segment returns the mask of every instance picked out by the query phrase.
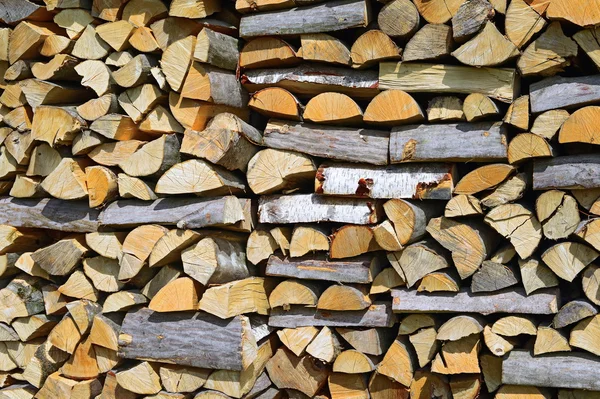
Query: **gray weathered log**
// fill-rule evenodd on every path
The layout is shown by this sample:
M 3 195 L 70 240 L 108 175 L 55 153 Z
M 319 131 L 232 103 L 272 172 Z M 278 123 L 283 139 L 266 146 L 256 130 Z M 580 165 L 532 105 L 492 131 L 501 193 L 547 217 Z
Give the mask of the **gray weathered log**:
M 216 198 L 175 198 L 175 197 L 159 199 L 153 202 L 134 200 L 122 200 L 116 201 L 107 206 L 100 216 L 101 224 L 106 226 L 121 227 L 130 227 L 145 224 L 175 225 L 181 228 L 187 228 L 191 229 L 217 225 L 229 225 L 234 224 L 244 219 L 243 211 L 240 201 L 234 195 Z
M 590 75 L 592 76 L 572 77 L 553 77 L 531 84 L 530 90 L 531 113 L 539 113 L 550 110 L 560 108 L 570 108 L 600 102 L 600 75 Z
M 97 231 L 99 224 L 98 218 L 100 213 L 98 210 L 89 208 L 88 202 L 72 201 L 67 201 L 56 199 L 34 199 L 0 198 L 0 224 L 6 224 L 16 227 L 41 228 L 61 231 L 82 233 L 87 232 L 93 232 Z
M 469 123 L 438 125 L 410 125 L 393 128 L 390 137 L 390 163 L 433 161 L 495 161 L 507 159 L 507 149 L 506 126 L 500 123 L 483 122 L 479 123 Z
M 545 387 L 582 389 L 596 391 L 600 390 L 600 378 L 598 378 L 598 371 L 600 367 L 600 359 L 590 354 L 579 353 L 559 354 L 552 354 L 534 357 L 529 351 L 521 350 L 512 350 L 504 360 L 502 366 L 502 384 L 521 385 Z
M 408 164 L 382 167 L 334 163 L 336 164 L 324 164 L 319 167 L 316 178 L 316 183 L 315 193 L 338 196 L 354 196 L 386 199 L 391 198 L 410 199 L 414 198 L 421 199 L 450 200 L 454 186 L 454 179 L 456 172 L 454 165 L 446 163 Z
M 227 320 L 223 320 L 203 312 L 189 312 L 159 313 L 146 308 L 142 308 L 136 311 L 130 312 L 124 318 L 119 339 L 119 357 L 144 360 L 215 369 L 242 370 L 242 347 L 245 329 L 244 323 L 249 323 L 245 316 L 238 316 Z
M 240 81 L 251 93 L 269 87 L 275 86 L 284 88 L 295 94 L 308 95 L 314 96 L 326 91 L 338 92 L 350 95 L 354 98 L 372 98 L 379 93 L 378 87 L 379 83 L 377 71 L 369 70 L 360 70 L 308 64 L 304 64 L 297 67 L 281 69 L 260 69 L 248 70 L 241 74 Z
M 295 328 L 308 326 L 353 327 L 391 327 L 396 321 L 396 316 L 393 312 L 389 302 L 383 303 L 376 302 L 367 309 L 359 311 L 328 311 L 299 306 L 292 306 L 290 310 L 286 311 L 281 308 L 277 308 L 271 309 L 269 320 L 269 326 L 283 328 Z
M 364 225 L 378 223 L 383 215 L 383 211 L 379 203 L 373 200 L 329 197 L 312 194 L 301 194 L 299 195 L 282 195 L 264 196 L 260 198 L 258 211 L 260 223 L 284 224 L 303 223 L 335 222 Z
M 46 6 L 36 4 L 28 0 L 4 0 L 0 2 L 0 21 L 9 25 L 15 25 L 22 20 L 39 21 L 52 21 L 53 14 L 47 11 Z
M 502 264 L 490 261 L 484 261 L 480 269 L 472 276 L 471 289 L 472 293 L 489 292 L 493 292 L 501 290 L 514 285 L 518 283 L 517 275 L 511 267 Z
M 289 35 L 326 32 L 354 28 L 365 27 L 370 23 L 369 6 L 365 0 L 338 0 L 312 6 L 295 8 L 247 15 L 243 16 L 240 22 L 240 37 L 246 37 L 276 35 Z
M 562 328 L 571 325 L 589 317 L 596 315 L 598 312 L 594 305 L 583 299 L 579 299 L 577 300 L 573 300 L 562 306 L 553 319 L 553 324 L 555 328 Z
M 524 293 L 524 289 L 510 289 L 496 293 L 480 295 L 472 294 L 470 290 L 464 289 L 457 293 L 420 293 L 414 290 L 392 289 L 393 305 L 393 311 L 403 313 L 433 313 L 456 312 L 479 313 L 485 315 L 496 313 L 537 314 L 554 314 L 558 312 L 560 295 L 558 289 L 552 289 L 542 290 L 528 296 Z
M 471 0 L 462 4 L 456 13 L 452 18 L 452 30 L 454 39 L 458 42 L 464 42 L 481 30 L 482 30 L 488 20 L 494 16 L 494 11 L 492 5 L 486 0 Z
M 377 165 L 388 165 L 389 133 L 385 131 L 369 129 L 325 126 L 306 123 L 277 120 L 271 120 L 265 129 L 263 137 L 263 145 L 272 148 L 296 151 L 319 157 L 352 162 L 359 162 Z
M 586 154 L 582 155 L 567 156 L 534 161 L 533 176 L 533 190 L 560 189 L 591 189 L 600 187 L 600 154 Z
M 378 257 L 371 254 L 367 254 L 354 258 L 332 261 L 328 260 L 325 255 L 317 254 L 319 255 L 309 255 L 299 258 L 289 258 L 276 255 L 271 255 L 266 266 L 266 276 L 288 277 L 302 279 L 334 281 L 344 283 L 370 284 L 381 269 L 382 263 Z

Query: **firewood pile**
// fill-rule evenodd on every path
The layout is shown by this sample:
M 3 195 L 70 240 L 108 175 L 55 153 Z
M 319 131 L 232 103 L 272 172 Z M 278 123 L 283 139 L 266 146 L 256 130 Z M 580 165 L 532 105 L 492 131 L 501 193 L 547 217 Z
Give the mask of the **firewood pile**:
M 63 0 L 1 0 L 0 17 L 0 399 L 193 399 L 233 398 L 426 399 L 598 399 L 600 395 L 600 239 L 600 106 L 600 5 L 594 0 Z

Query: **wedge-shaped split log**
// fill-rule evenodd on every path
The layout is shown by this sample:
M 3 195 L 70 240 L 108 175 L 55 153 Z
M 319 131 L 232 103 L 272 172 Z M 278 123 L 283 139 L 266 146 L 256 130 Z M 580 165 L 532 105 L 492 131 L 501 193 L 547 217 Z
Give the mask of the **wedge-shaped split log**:
M 336 164 L 322 164 L 317 171 L 315 186 L 315 193 L 338 196 L 351 196 L 375 198 L 404 198 L 450 200 L 454 186 L 456 171 L 453 164 L 437 163 L 401 165 L 382 167 L 334 163 Z
M 529 351 L 519 350 L 512 350 L 503 362 L 502 367 L 502 380 L 503 384 L 520 385 L 530 385 L 557 388 L 568 388 L 600 391 L 600 382 L 597 372 L 600 362 L 597 357 L 587 354 L 578 353 L 568 354 L 557 354 L 534 357 Z
M 319 157 L 351 162 L 362 162 L 377 165 L 388 165 L 388 157 L 389 135 L 387 131 L 357 128 L 332 127 L 299 122 L 276 120 L 270 120 L 264 132 L 263 145 L 272 148 L 296 151 Z
M 465 288 L 457 293 L 420 293 L 402 288 L 392 290 L 394 312 L 407 313 L 426 313 L 430 312 L 437 313 L 458 312 L 479 313 L 485 315 L 496 313 L 537 314 L 547 315 L 557 313 L 560 297 L 558 289 L 547 289 L 527 296 L 522 289 L 510 289 L 495 293 L 490 293 L 483 295 L 475 295 Z
M 484 122 L 477 123 L 446 124 L 438 125 L 411 125 L 393 128 L 390 137 L 390 163 L 436 161 L 498 161 L 506 160 L 508 155 L 507 151 L 508 145 L 506 134 L 506 127 L 500 123 Z
M 324 197 L 312 194 L 303 194 L 299 195 L 287 195 L 264 196 L 260 198 L 258 211 L 260 223 L 288 224 L 297 223 L 336 222 L 364 225 L 378 223 L 384 213 L 378 203 L 371 201 L 360 199 Z
M 281 308 L 277 308 L 271 309 L 268 325 L 271 327 L 288 328 L 293 328 L 313 326 L 317 327 L 321 326 L 336 327 L 366 327 L 370 328 L 383 327 L 391 327 L 396 321 L 396 315 L 392 313 L 392 309 L 389 303 L 376 302 L 365 310 L 353 311 L 340 311 L 318 310 L 314 308 L 309 308 L 301 306 L 291 306 L 291 309 L 286 311 Z
M 256 343 L 250 328 L 249 319 L 243 316 L 238 316 L 228 320 L 222 320 L 214 316 L 201 312 L 158 313 L 144 308 L 127 314 L 124 319 L 119 338 L 119 355 L 124 358 L 146 360 L 204 368 L 234 370 L 242 370 L 252 363 L 256 355 Z

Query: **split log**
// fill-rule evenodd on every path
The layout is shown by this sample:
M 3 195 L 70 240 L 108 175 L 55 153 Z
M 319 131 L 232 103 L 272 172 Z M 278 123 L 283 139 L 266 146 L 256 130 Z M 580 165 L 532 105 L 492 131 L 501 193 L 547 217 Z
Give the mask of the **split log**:
M 487 22 L 483 30 L 472 39 L 454 51 L 452 55 L 462 63 L 470 66 L 479 67 L 490 67 L 499 66 L 520 55 L 518 48 L 498 30 L 493 22 Z M 463 3 L 466 4 L 474 4 L 474 2 Z M 479 4 L 484 3 L 481 0 Z M 456 40 L 456 32 L 454 31 Z
M 481 122 L 473 124 L 411 125 L 393 128 L 390 138 L 390 159 L 392 163 L 434 161 L 486 161 L 503 160 L 507 158 L 507 145 L 506 128 L 500 123 Z
M 595 171 L 600 160 L 597 156 L 591 154 L 589 155 L 579 155 L 559 157 L 546 160 L 542 160 L 534 162 L 533 179 L 533 190 L 540 190 L 553 188 L 562 189 L 590 189 L 600 187 L 600 182 L 596 177 Z
M 580 321 L 571 331 L 569 342 L 570 346 L 582 349 L 597 355 L 600 353 L 597 342 L 593 338 L 598 329 L 599 315 L 594 316 Z
M 599 253 L 593 249 L 583 244 L 574 242 L 562 242 L 551 247 L 544 252 L 541 256 L 543 262 L 560 278 L 571 282 L 582 270 L 599 256 Z
M 465 117 L 462 109 L 463 107 L 462 100 L 457 97 L 449 96 L 438 96 L 440 97 L 435 97 L 429 101 L 427 112 L 427 118 L 429 122 L 444 122 L 461 121 L 465 119 Z
M 484 327 L 483 333 L 484 341 L 489 350 L 496 356 L 501 357 L 508 353 L 514 349 L 514 339 L 508 340 L 501 336 L 493 332 L 491 327 L 488 325 Z
M 285 309 L 289 309 L 291 305 L 303 305 L 307 307 L 316 307 L 319 297 L 323 290 L 321 286 L 312 282 L 306 282 L 299 280 L 293 280 L 289 279 L 279 283 L 273 290 L 269 296 L 269 303 L 271 308 L 282 307 Z M 295 352 L 291 347 L 290 349 Z
M 84 119 L 92 122 L 101 117 L 110 114 L 118 112 L 118 107 L 117 96 L 111 93 L 108 93 L 96 99 L 92 99 L 76 107 L 77 113 Z
M 256 354 L 256 346 L 252 342 L 249 321 L 245 316 L 238 316 L 230 320 L 221 320 L 211 315 L 191 312 L 175 313 L 156 313 L 148 309 L 142 309 L 127 313 L 124 320 L 119 338 L 119 355 L 125 358 L 147 360 L 175 364 L 216 369 L 241 370 L 252 362 Z M 185 334 L 185 343 L 180 342 L 183 337 L 182 331 L 195 332 L 191 334 Z M 202 356 L 194 356 L 198 348 L 202 348 Z M 209 334 L 212 338 L 208 340 L 201 337 L 203 333 Z M 161 346 L 156 345 L 156 340 L 161 341 Z
M 438 64 L 405 63 L 381 62 L 379 76 L 379 89 L 399 89 L 407 92 L 462 93 L 468 94 L 477 93 L 486 95 L 504 102 L 511 102 L 516 98 L 518 87 L 516 71 L 512 69 L 488 68 L 479 68 Z
M 350 50 L 347 45 L 337 38 L 333 36 L 323 33 L 315 33 L 311 34 L 305 34 L 300 37 L 301 46 L 296 55 L 307 61 L 315 61 L 335 64 L 348 66 L 352 63 Z
M 534 35 L 544 28 L 547 22 L 539 13 L 524 0 L 516 0 L 511 2 L 506 11 L 506 15 L 505 28 L 507 37 L 518 47 L 522 48 L 531 40 Z
M 152 299 L 147 307 L 154 312 L 175 312 L 193 310 L 198 308 L 198 301 L 201 293 L 199 284 L 189 277 L 181 277 L 170 282 L 160 289 Z
M 327 230 L 318 226 L 296 226 L 293 231 L 289 248 L 291 257 L 300 257 L 310 252 L 321 251 L 329 251 L 330 247 L 330 244 Z
M 382 267 L 379 257 L 365 255 L 352 259 L 348 259 L 341 261 L 329 261 L 323 256 L 312 256 L 294 259 L 278 257 L 274 255 L 269 258 L 267 265 L 266 274 L 270 276 L 291 277 L 303 279 L 308 279 L 332 281 L 343 283 L 351 283 L 366 284 L 371 283 Z
M 161 48 L 158 43 L 154 37 L 152 31 L 149 27 L 137 27 L 133 32 L 133 33 L 129 39 L 129 44 L 135 49 L 143 53 L 150 53 L 155 52 Z
M 153 224 L 176 225 L 180 228 L 188 228 L 193 229 L 213 225 L 232 225 L 245 219 L 245 215 L 240 200 L 232 196 L 213 199 L 191 198 L 171 198 L 159 199 L 149 204 L 143 201 L 133 200 L 120 200 L 112 203 L 104 209 L 101 215 L 101 225 L 127 227 L 145 224 Z
M 158 198 L 153 189 L 144 181 L 142 179 L 131 177 L 123 173 L 118 173 L 118 183 L 119 197 L 127 199 L 128 198 L 135 198 L 146 201 L 150 201 L 158 199 Z
M 252 264 L 256 265 L 268 258 L 278 249 L 278 245 L 269 232 L 270 231 L 261 228 L 253 230 L 248 238 L 246 249 L 246 254 L 247 258 Z
M 534 346 L 534 355 L 536 356 L 548 353 L 563 352 L 567 352 L 571 351 L 567 338 L 558 331 L 549 327 L 543 327 L 539 326 Z
M 478 360 L 478 353 L 480 345 L 480 339 L 478 335 L 472 335 L 456 341 L 447 342 L 441 349 L 432 363 L 431 371 L 441 374 L 479 373 L 480 373 L 480 368 Z
M 511 268 L 501 264 L 489 261 L 484 261 L 480 270 L 475 273 L 472 278 L 471 288 L 471 292 L 475 293 L 484 292 L 494 292 L 514 285 L 518 283 L 518 280 Z
M 345 223 L 362 225 L 380 222 L 381 210 L 379 205 L 363 199 L 349 199 L 328 197 L 311 194 L 305 195 L 301 194 L 284 196 L 280 195 L 260 197 L 258 210 L 260 223 L 271 223 L 275 224 L 333 222 Z
M 480 201 L 475 197 L 471 195 L 461 194 L 456 196 L 455 196 L 447 202 L 445 207 L 444 216 L 448 218 L 479 215 L 483 214 Z
M 392 261 L 392 265 L 404 278 L 408 287 L 411 287 L 426 275 L 435 271 L 443 269 L 449 266 L 449 260 L 446 251 L 438 244 L 434 241 L 430 240 L 426 240 L 411 245 L 405 248 L 399 256 L 398 262 Z
M 447 379 L 442 376 L 426 371 L 416 371 L 410 387 L 410 395 L 414 398 L 428 398 L 434 395 L 438 395 L 442 398 L 450 398 L 451 393 L 449 383 L 448 385 Z
M 307 396 L 312 397 L 326 384 L 329 373 L 327 369 L 323 369 L 317 366 L 309 356 L 297 357 L 285 348 L 280 348 L 270 360 L 266 363 L 266 369 L 270 378 L 277 387 L 281 389 L 285 388 L 294 389 L 301 392 Z
M 555 316 L 553 320 L 553 324 L 555 328 L 562 328 L 578 322 L 585 319 L 596 315 L 598 312 L 594 306 L 585 300 L 573 300 L 562 306 L 559 311 Z
M 399 336 L 391 345 L 384 357 L 377 367 L 377 372 L 388 377 L 405 386 L 410 386 L 417 363 L 414 354 L 410 348 L 408 341 L 405 336 Z
M 154 57 L 143 54 L 139 54 L 132 59 L 120 68 L 112 73 L 113 80 L 121 87 L 128 88 L 149 82 L 152 76 L 151 71 L 153 67 L 157 66 L 158 62 Z
M 88 101 L 91 97 L 91 92 L 81 87 L 73 87 L 62 84 L 55 83 L 33 79 L 27 79 L 19 83 L 23 94 L 27 100 L 27 103 L 34 109 L 41 105 L 45 105 L 62 104 L 70 102 Z
M 242 108 L 248 103 L 248 95 L 237 79 L 235 73 L 217 68 L 204 64 L 195 61 L 190 68 L 181 89 L 181 96 L 185 98 L 206 101 L 216 104 L 224 105 L 238 108 Z
M 439 344 L 436 340 L 436 332 L 434 328 L 426 328 L 410 336 L 409 339 L 416 353 L 418 359 L 419 367 L 425 367 L 435 356 L 439 349 Z
M 519 264 L 521 275 L 522 283 L 528 295 L 540 289 L 558 286 L 559 282 L 557 277 L 552 270 L 536 259 L 532 258 L 524 260 L 519 260 Z
M 553 139 L 558 131 L 569 117 L 569 112 L 564 110 L 550 110 L 539 115 L 535 120 L 531 129 L 531 133 L 538 135 L 549 140 Z
M 247 313 L 258 313 L 264 315 L 268 314 L 270 308 L 268 300 L 268 296 L 274 287 L 274 282 L 270 279 L 258 277 L 250 277 L 243 280 L 239 280 L 210 288 L 205 291 L 199 303 L 199 309 L 224 319 Z
M 323 310 L 342 311 L 356 311 L 368 308 L 371 304 L 371 300 L 370 300 L 366 290 L 363 286 L 339 285 L 332 285 L 325 290 L 321 295 L 317 304 L 317 309 Z
M 299 121 L 301 118 L 301 112 L 302 106 L 296 97 L 287 90 L 277 87 L 270 87 L 258 91 L 252 94 L 248 104 L 248 107 L 268 117 Z
M 403 54 L 403 61 L 415 61 L 438 60 L 450 55 L 453 45 L 452 29 L 448 25 L 440 24 L 427 24 L 414 34 L 405 47 Z
M 198 390 L 206 381 L 209 376 L 211 371 L 206 369 L 193 368 L 189 367 L 165 365 L 161 365 L 159 372 L 161 383 L 166 390 L 170 392 L 192 392 Z
M 550 239 L 557 240 L 557 239 L 566 238 L 577 230 L 580 222 L 580 216 L 577 201 L 571 196 L 565 194 L 564 192 L 556 190 L 550 190 L 541 194 L 536 201 L 536 210 L 538 218 L 542 223 L 544 236 Z
M 550 144 L 541 136 L 531 133 L 522 133 L 514 137 L 511 141 L 508 148 L 508 157 L 509 163 L 513 164 L 529 160 L 533 158 L 554 157 L 554 151 Z
M 277 35 L 284 35 L 314 33 L 333 31 L 367 26 L 370 21 L 367 4 L 362 0 L 336 0 L 335 2 L 324 5 L 319 4 L 312 6 L 295 8 L 286 10 L 244 15 L 240 22 L 240 37 L 247 37 Z M 275 21 L 286 21 L 284 27 Z M 311 24 L 305 24 L 307 20 L 311 20 Z
M 529 76 L 533 75 L 540 76 L 552 76 L 564 71 L 564 68 L 571 64 L 570 58 L 577 56 L 578 47 L 574 40 L 564 35 L 561 26 L 559 22 L 552 22 L 543 34 L 525 49 L 517 64 L 522 76 Z
M 372 228 L 368 226 L 363 226 L 347 225 L 335 230 L 329 238 L 331 242 L 330 256 L 332 259 L 347 258 L 358 256 L 367 252 L 375 251 L 381 249 L 378 245 L 375 239 Z
M 206 63 L 221 68 L 235 71 L 239 56 L 237 39 L 232 37 L 212 30 L 205 27 L 197 36 L 196 44 L 193 56 L 195 60 Z
M 208 237 L 203 239 L 194 246 L 184 250 L 181 254 L 184 271 L 193 278 L 204 285 L 211 284 L 220 284 L 249 277 L 249 273 L 245 261 L 245 254 L 243 248 L 239 243 L 215 237 Z
M 483 197 L 481 201 L 481 204 L 489 208 L 491 208 L 510 203 L 519 199 L 522 198 L 528 185 L 528 181 L 529 177 L 524 173 L 520 173 L 510 178 L 497 186 L 491 193 Z
M 396 39 L 406 39 L 411 37 L 417 30 L 419 28 L 420 16 L 418 11 L 414 4 L 406 0 L 393 0 L 384 5 L 378 15 L 377 22 L 380 29 L 386 34 Z
M 552 387 L 598 390 L 600 386 L 593 370 L 599 365 L 595 357 L 583 354 L 554 355 L 541 357 L 534 357 L 527 351 L 513 350 L 503 362 L 502 373 L 502 382 L 506 384 L 529 385 Z M 568 376 L 575 372 L 578 378 L 574 379 Z
M 369 373 L 375 370 L 375 365 L 373 359 L 359 351 L 350 349 L 342 352 L 338 355 L 333 365 L 333 371 L 336 372 L 348 374 L 354 374 Z
M 580 1 L 572 2 L 567 2 L 563 0 L 560 0 L 555 2 L 551 2 L 548 6 L 546 13 L 548 18 L 553 19 L 566 20 L 580 26 L 597 25 L 598 23 L 598 7 L 596 4 L 592 4 L 592 12 L 588 13 L 583 12 L 580 8 L 570 8 L 573 7 L 577 7 L 586 4 Z
M 247 41 L 240 52 L 239 63 L 240 68 L 248 69 L 255 68 L 263 68 L 289 66 L 298 64 L 301 60 L 292 46 L 279 37 L 258 37 Z
M 277 334 L 283 344 L 297 356 L 301 356 L 304 352 L 306 347 L 316 336 L 320 332 L 317 328 L 310 326 L 306 327 L 294 328 L 288 328 L 277 331 Z
M 596 135 L 593 128 L 593 121 L 600 111 L 600 107 L 593 106 L 589 106 L 580 109 L 571 114 L 566 120 L 560 129 L 559 138 L 559 143 L 588 143 L 593 144 L 597 143 L 599 139 Z
M 142 362 L 130 368 L 121 371 L 116 374 L 117 383 L 123 388 L 133 393 L 149 395 L 158 393 L 161 389 L 161 386 L 159 376 L 154 366 L 147 362 Z
M 284 310 L 280 308 L 271 309 L 268 325 L 272 327 L 289 328 L 294 328 L 310 326 L 319 327 L 319 326 L 340 327 L 363 327 L 367 328 L 390 327 L 395 323 L 395 317 L 389 304 L 380 302 L 376 302 L 365 310 L 355 311 L 322 311 L 311 308 L 292 306 L 290 310 Z
M 496 187 L 507 179 L 515 170 L 513 166 L 502 164 L 487 164 L 470 172 L 459 181 L 454 190 L 455 194 L 474 194 Z
M 597 102 L 600 97 L 600 83 L 595 74 L 590 76 L 574 77 L 552 77 L 532 84 L 530 90 L 531 112 L 537 113 L 560 108 L 571 108 L 586 105 L 592 103 Z
M 342 350 L 342 348 L 336 335 L 329 327 L 325 326 L 321 330 L 313 340 L 306 348 L 306 353 L 310 355 L 314 358 L 326 363 L 333 363 L 336 359 L 338 355 Z
M 520 204 L 507 204 L 496 207 L 486 215 L 484 221 L 504 237 L 510 241 L 521 258 L 525 259 L 531 256 L 537 248 L 542 237 L 542 226 L 533 213 Z
M 295 94 L 312 95 L 317 95 L 325 91 L 333 91 L 349 95 L 357 99 L 370 99 L 379 93 L 377 72 L 366 70 L 354 70 L 329 66 L 324 66 L 303 64 L 295 68 L 279 69 L 266 69 L 248 70 L 241 74 L 240 80 L 249 92 L 253 92 L 273 86 L 286 89 Z
M 430 220 L 426 229 L 429 234 L 445 248 L 452 252 L 452 258 L 461 278 L 464 279 L 473 274 L 491 253 L 495 244 L 494 234 L 485 226 L 474 222 L 466 223 L 462 223 L 443 217 Z
M 87 153 L 88 157 L 98 164 L 109 167 L 118 165 L 118 164 L 126 162 L 139 148 L 143 146 L 147 142 L 136 140 L 124 140 L 122 141 L 114 141 L 94 146 L 92 150 Z
M 492 327 L 492 332 L 499 335 L 507 337 L 515 337 L 523 334 L 533 336 L 537 335 L 537 328 L 530 318 L 522 316 L 506 316 L 496 321 Z
M 48 340 L 38 347 L 31 361 L 28 363 L 23 372 L 23 378 L 32 385 L 37 388 L 41 388 L 48 377 L 59 369 L 62 364 L 68 359 L 69 355 L 52 346 Z
M 466 97 L 463 103 L 463 111 L 468 122 L 477 122 L 481 120 L 492 119 L 498 116 L 500 112 L 496 104 L 488 97 L 482 94 L 476 93 L 472 93 Z
M 415 2 L 420 14 L 424 17 L 427 22 L 431 23 L 442 24 L 448 22 L 458 11 L 463 1 L 459 0 L 444 1 L 438 0 L 431 1 L 423 0 L 416 0 Z
M 452 18 L 453 35 L 455 40 L 459 42 L 463 42 L 467 40 L 475 34 L 482 30 L 487 21 L 494 17 L 495 13 L 492 5 L 489 1 L 479 0 L 478 1 L 466 2 L 462 3 Z
M 424 114 L 417 102 L 407 93 L 401 90 L 387 90 L 380 93 L 373 98 L 365 110 L 364 121 L 373 124 L 386 126 L 419 122 L 425 119 Z
M 365 68 L 383 60 L 400 59 L 401 50 L 384 31 L 375 29 L 366 32 L 359 37 L 353 44 L 351 50 L 352 66 L 355 68 Z M 386 9 L 389 10 L 389 7 L 398 3 L 396 0 L 383 8 L 377 19 L 385 21 L 385 17 L 381 15 Z M 379 22 L 380 28 L 383 22 Z
M 429 294 L 419 293 L 405 289 L 392 289 L 393 307 L 395 312 L 405 312 L 417 313 L 432 312 L 436 313 L 457 312 L 479 313 L 485 315 L 496 313 L 539 314 L 554 314 L 558 312 L 558 289 L 549 289 L 527 296 L 523 290 L 517 289 L 510 289 L 502 292 L 483 295 L 474 295 L 464 289 L 457 293 L 443 293 Z
M 307 183 L 315 176 L 316 168 L 312 159 L 304 154 L 289 151 L 272 149 L 266 149 L 260 151 L 252 157 L 248 163 L 247 178 L 249 186 L 255 194 L 268 194 L 283 190 L 288 190 L 301 187 Z
M 167 8 L 162 2 L 155 0 L 135 0 L 130 3 L 127 3 L 123 9 L 122 19 L 128 21 L 136 26 L 146 26 L 154 20 L 167 16 Z
M 105 300 L 103 307 L 103 313 L 119 312 L 123 311 L 146 304 L 148 300 L 146 296 L 138 292 L 134 291 L 119 291 L 108 296 Z M 165 270 L 168 268 L 164 268 L 161 270 Z
M 32 130 L 32 138 L 38 141 L 45 142 L 54 147 L 59 144 L 71 144 L 80 130 L 86 126 L 85 121 L 78 116 L 72 109 L 66 107 L 44 106 L 39 106 L 36 110 L 31 128 Z
M 315 123 L 330 124 L 353 125 L 361 123 L 363 118 L 362 111 L 356 102 L 348 96 L 344 94 L 331 92 L 326 92 L 313 97 L 306 105 L 303 115 L 304 119 Z

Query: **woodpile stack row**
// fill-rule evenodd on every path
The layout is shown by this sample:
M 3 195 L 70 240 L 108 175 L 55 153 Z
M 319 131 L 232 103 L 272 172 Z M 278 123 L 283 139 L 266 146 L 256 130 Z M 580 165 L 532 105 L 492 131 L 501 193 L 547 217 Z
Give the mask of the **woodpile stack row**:
M 29 0 L 3 0 L 0 9 L 0 399 L 128 399 L 299 398 L 362 399 L 588 399 L 600 397 L 600 152 L 600 74 L 600 6 L 593 0 Z

